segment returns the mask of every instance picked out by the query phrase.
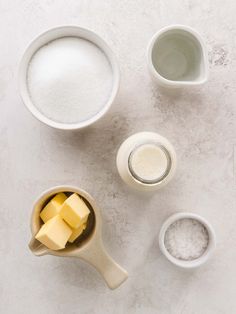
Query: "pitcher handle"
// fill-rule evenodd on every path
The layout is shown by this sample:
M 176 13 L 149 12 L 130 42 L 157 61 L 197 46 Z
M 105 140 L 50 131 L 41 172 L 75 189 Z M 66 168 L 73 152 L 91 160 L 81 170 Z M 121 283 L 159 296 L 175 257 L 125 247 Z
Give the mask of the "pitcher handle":
M 102 276 L 110 289 L 116 289 L 128 278 L 128 274 L 126 270 L 116 263 L 113 259 L 107 252 L 101 240 L 98 240 L 93 242 L 89 249 L 81 251 L 78 256 L 89 263 L 97 269 L 97 270 Z

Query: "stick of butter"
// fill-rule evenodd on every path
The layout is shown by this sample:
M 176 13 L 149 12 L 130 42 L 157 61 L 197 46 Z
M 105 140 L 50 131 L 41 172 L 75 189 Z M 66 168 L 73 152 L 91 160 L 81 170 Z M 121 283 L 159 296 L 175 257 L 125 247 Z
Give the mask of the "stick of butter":
M 84 201 L 75 193 L 66 199 L 61 208 L 60 213 L 61 217 L 73 228 L 76 229 L 78 228 L 86 222 L 90 211 Z
M 44 223 L 45 223 L 49 220 L 55 216 L 59 214 L 62 205 L 67 198 L 67 196 L 63 193 L 58 193 L 44 208 L 40 213 L 40 216 Z
M 58 215 L 49 220 L 44 224 L 36 235 L 35 238 L 50 249 L 55 250 L 59 250 L 65 248 L 65 246 L 72 233 L 72 231 L 70 227 L 64 222 L 60 216 L 61 215 Z
M 68 241 L 71 243 L 72 243 L 81 235 L 84 230 L 85 228 L 86 230 L 86 223 L 84 223 L 84 224 L 80 226 L 80 227 L 76 229 L 72 229 L 72 233 Z

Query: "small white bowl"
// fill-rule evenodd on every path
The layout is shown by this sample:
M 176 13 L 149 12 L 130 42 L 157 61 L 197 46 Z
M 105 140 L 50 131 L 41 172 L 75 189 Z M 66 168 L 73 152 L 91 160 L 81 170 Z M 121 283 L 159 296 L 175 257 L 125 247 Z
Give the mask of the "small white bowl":
M 148 45 L 147 58 L 148 67 L 153 78 L 163 87 L 175 88 L 199 85 L 205 83 L 208 78 L 208 63 L 206 47 L 200 34 L 190 27 L 182 25 L 173 25 L 163 28 L 153 36 Z
M 161 228 L 159 235 L 159 246 L 161 251 L 168 260 L 174 264 L 178 266 L 186 269 L 190 269 L 198 267 L 205 263 L 208 260 L 212 254 L 215 248 L 216 244 L 215 233 L 212 227 L 208 221 L 207 221 L 202 217 L 198 215 L 193 213 L 188 213 L 183 212 L 172 215 L 168 218 L 164 223 Z M 165 238 L 165 234 L 167 230 L 170 226 L 171 225 L 178 220 L 184 219 L 188 218 L 196 220 L 203 224 L 208 232 L 209 238 L 209 240 L 207 248 L 203 254 L 199 258 L 189 261 L 181 260 L 174 257 L 168 252 L 165 246 L 164 240 Z
M 20 94 L 25 105 L 32 114 L 40 121 L 51 127 L 59 129 L 68 130 L 74 130 L 83 128 L 92 124 L 104 116 L 114 101 L 115 98 L 119 89 L 120 75 L 119 67 L 115 56 L 114 54 L 106 42 L 99 36 L 95 33 L 87 29 L 76 26 L 59 26 L 61 27 L 52 28 L 36 37 L 29 45 L 26 49 L 21 60 L 19 68 L 19 86 Z M 28 89 L 27 80 L 27 75 L 29 63 L 32 57 L 41 47 L 54 40 L 63 37 L 78 37 L 83 38 L 93 43 L 99 47 L 104 53 L 107 57 L 111 65 L 113 73 L 113 86 L 110 97 L 107 102 L 99 112 L 94 116 L 87 120 L 81 122 L 75 123 L 62 123 L 54 121 L 48 118 L 39 111 L 33 103 L 30 97 Z

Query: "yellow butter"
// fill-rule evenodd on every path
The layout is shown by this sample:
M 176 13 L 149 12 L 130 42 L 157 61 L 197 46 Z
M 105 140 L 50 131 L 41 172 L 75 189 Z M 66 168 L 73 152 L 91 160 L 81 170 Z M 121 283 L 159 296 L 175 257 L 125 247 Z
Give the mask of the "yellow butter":
M 78 228 L 87 221 L 88 216 L 90 212 L 87 206 L 83 200 L 78 196 L 79 195 L 75 193 L 66 199 L 61 208 L 60 214 L 63 219 L 73 228 L 76 229 Z
M 80 227 L 76 229 L 72 229 L 72 233 L 68 241 L 71 243 L 73 243 L 83 232 L 85 228 L 86 230 L 86 223 L 84 223 L 84 224 L 80 226 Z
M 67 196 L 63 193 L 58 193 L 44 208 L 40 213 L 40 216 L 44 223 L 45 223 L 50 219 L 59 214 L 62 205 L 67 198 Z
M 36 235 L 35 238 L 50 249 L 55 250 L 59 250 L 65 248 L 65 246 L 72 233 L 72 231 L 70 227 L 66 224 L 60 216 L 61 215 L 58 215 L 49 220 L 44 224 Z

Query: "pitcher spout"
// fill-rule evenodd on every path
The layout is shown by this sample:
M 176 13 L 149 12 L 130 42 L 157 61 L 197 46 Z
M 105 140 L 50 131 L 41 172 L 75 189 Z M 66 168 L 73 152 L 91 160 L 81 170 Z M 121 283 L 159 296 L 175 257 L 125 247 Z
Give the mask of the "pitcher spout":
M 42 244 L 38 241 L 36 239 L 32 238 L 28 246 L 29 246 L 29 248 L 35 256 L 42 256 L 48 254 L 48 249 Z

